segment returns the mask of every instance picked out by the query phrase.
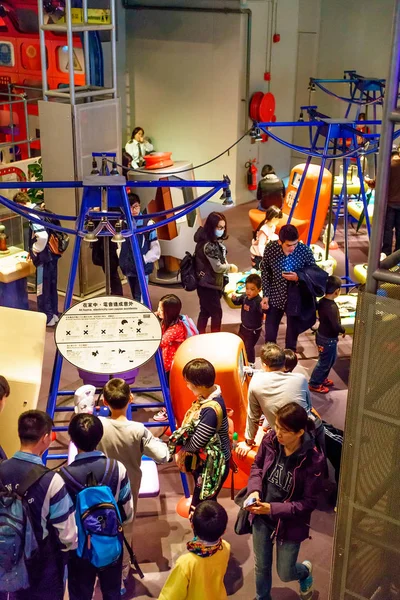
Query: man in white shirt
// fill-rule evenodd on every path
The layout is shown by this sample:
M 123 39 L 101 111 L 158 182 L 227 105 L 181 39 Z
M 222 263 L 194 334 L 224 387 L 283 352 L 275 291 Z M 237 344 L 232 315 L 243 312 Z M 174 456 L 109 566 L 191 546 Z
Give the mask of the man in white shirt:
M 285 353 L 280 347 L 273 343 L 268 343 L 262 346 L 260 354 L 262 365 L 262 371 L 254 373 L 250 383 L 248 393 L 248 410 L 245 434 L 245 442 L 239 443 L 236 452 L 241 457 L 245 457 L 250 450 L 255 444 L 255 438 L 258 430 L 260 417 L 264 415 L 270 427 L 275 427 L 275 416 L 278 409 L 290 402 L 299 402 L 310 416 L 312 408 L 307 379 L 301 374 L 297 373 L 284 372 L 285 364 Z M 322 427 L 320 419 L 312 416 L 316 422 L 316 435 L 319 439 L 319 428 Z
M 131 139 L 125 146 L 125 152 L 130 155 L 131 159 L 130 165 L 132 169 L 142 168 L 144 164 L 144 156 L 149 153 L 153 151 L 153 146 L 149 141 L 144 138 L 144 131 L 141 127 L 137 127 L 133 130 Z

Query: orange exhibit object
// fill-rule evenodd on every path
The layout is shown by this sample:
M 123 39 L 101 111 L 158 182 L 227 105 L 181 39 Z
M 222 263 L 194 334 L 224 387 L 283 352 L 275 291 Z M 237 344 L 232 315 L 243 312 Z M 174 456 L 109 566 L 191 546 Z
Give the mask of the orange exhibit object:
M 304 242 L 308 242 L 307 241 L 314 201 L 318 202 L 312 236 L 311 243 L 316 243 L 318 240 L 325 222 L 329 206 L 331 193 L 332 177 L 331 172 L 324 168 L 321 187 L 318 198 L 316 198 L 316 194 L 320 169 L 319 165 L 310 164 L 307 171 L 296 205 L 293 215 L 293 219 L 297 219 L 308 222 L 307 226 L 299 238 Z M 289 215 L 291 209 L 306 165 L 304 163 L 296 166 L 291 170 L 282 211 L 286 214 Z
M 220 332 L 193 336 L 182 343 L 175 356 L 170 375 L 170 389 L 173 408 L 177 420 L 178 426 L 182 423 L 184 416 L 194 400 L 192 392 L 188 389 L 182 374 L 184 366 L 191 360 L 195 358 L 203 358 L 209 361 L 214 365 L 216 373 L 216 382 L 221 388 L 222 393 L 230 418 L 233 422 L 233 430 L 238 433 L 239 441 L 243 441 L 247 414 L 247 398 L 249 378 L 244 369 L 247 364 L 247 359 L 243 342 L 237 335 L 226 332 Z M 252 461 L 235 459 L 238 464 L 239 470 L 234 479 L 236 489 L 245 486 Z M 231 487 L 231 474 L 225 483 L 224 487 Z
M 184 496 L 178 501 L 176 508 L 176 510 L 177 514 L 183 518 L 189 518 L 189 514 L 192 498 L 192 496 L 191 496 L 187 498 Z
M 320 166 L 316 165 L 310 164 L 298 198 L 291 222 L 299 230 L 299 239 L 306 243 L 308 235 L 320 171 Z M 320 191 L 317 201 L 318 202 L 311 243 L 316 243 L 320 236 L 327 214 L 329 207 L 331 190 L 332 174 L 325 168 Z M 277 234 L 282 226 L 286 224 L 306 165 L 304 164 L 299 164 L 292 169 L 290 175 L 285 197 L 282 208 L 283 216 L 276 228 Z M 251 209 L 249 212 L 249 218 L 254 232 L 265 217 L 265 212 L 257 209 Z

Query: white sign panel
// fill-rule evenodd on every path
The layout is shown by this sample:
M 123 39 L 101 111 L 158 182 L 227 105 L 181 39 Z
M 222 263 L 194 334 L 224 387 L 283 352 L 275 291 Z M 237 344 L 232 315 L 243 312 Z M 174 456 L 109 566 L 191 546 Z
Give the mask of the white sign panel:
M 64 358 L 77 367 L 86 371 L 95 373 L 110 374 L 122 373 L 138 367 L 145 363 L 154 355 L 158 348 L 161 340 L 161 327 L 157 318 L 147 307 L 136 301 L 117 296 L 102 296 L 80 302 L 66 311 L 59 320 L 55 333 L 55 341 L 58 349 Z

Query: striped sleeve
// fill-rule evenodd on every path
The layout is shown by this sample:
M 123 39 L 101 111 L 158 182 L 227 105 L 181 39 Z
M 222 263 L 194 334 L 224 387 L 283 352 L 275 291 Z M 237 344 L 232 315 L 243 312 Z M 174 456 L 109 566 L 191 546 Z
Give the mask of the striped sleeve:
M 213 408 L 202 408 L 200 415 L 200 421 L 195 430 L 193 435 L 189 439 L 182 449 L 188 452 L 194 453 L 205 447 L 205 446 L 210 440 L 216 432 L 217 428 L 217 414 Z
M 119 491 L 117 501 L 119 506 L 123 513 L 122 521 L 125 523 L 131 522 L 134 516 L 133 501 L 131 493 L 131 488 L 129 478 L 126 469 L 124 465 L 118 461 L 119 477 Z
M 75 511 L 74 506 L 65 486 L 64 482 L 60 475 L 55 473 L 51 481 L 47 493 L 45 505 L 48 505 L 49 522 L 57 531 L 60 541 L 64 546 L 63 550 L 68 551 L 77 548 L 77 531 L 75 519 Z

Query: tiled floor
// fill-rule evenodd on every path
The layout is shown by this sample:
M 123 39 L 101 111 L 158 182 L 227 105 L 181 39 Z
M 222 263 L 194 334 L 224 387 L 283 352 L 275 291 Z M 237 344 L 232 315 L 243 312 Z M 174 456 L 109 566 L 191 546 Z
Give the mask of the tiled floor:
M 159 499 L 139 501 L 139 510 L 135 527 L 135 547 L 138 559 L 146 577 L 141 581 L 136 577 L 132 578 L 125 598 L 141 600 L 158 597 L 159 592 L 175 560 L 185 549 L 185 545 L 191 534 L 188 522 L 177 515 L 175 511 L 176 504 L 181 495 L 180 479 L 177 471 L 173 465 L 166 465 L 159 468 L 161 492 Z M 221 502 L 229 513 L 229 525 L 225 536 L 232 546 L 232 555 L 226 579 L 226 585 L 230 596 L 238 600 L 251 600 L 254 596 L 254 564 L 250 536 L 237 537 L 232 530 L 237 510 L 225 489 L 221 496 Z M 314 562 L 315 588 L 314 600 L 328 600 L 331 556 L 334 525 L 334 514 L 331 510 L 322 508 L 313 512 L 311 538 L 302 544 L 300 560 L 307 558 Z M 341 428 L 344 423 L 346 404 L 351 338 L 347 338 L 339 343 L 339 357 L 331 375 L 336 385 L 328 396 L 313 395 L 314 405 L 325 420 Z M 248 268 L 251 233 L 247 213 L 253 204 L 230 208 L 226 213 L 230 236 L 227 244 L 229 255 L 228 260 L 237 264 L 240 269 Z M 48 329 L 40 402 L 40 407 L 45 408 L 53 363 L 54 351 L 53 332 Z M 368 243 L 365 233 L 357 234 L 350 229 L 350 250 L 352 264 L 365 262 Z M 315 363 L 316 351 L 312 335 L 307 333 L 300 336 L 301 363 L 309 368 Z M 296 584 L 282 583 L 274 572 L 273 600 L 294 600 L 298 598 Z M 196 320 L 198 308 L 197 295 L 178 288 L 176 292 L 182 298 L 184 312 Z M 74 389 L 80 382 L 75 368 L 65 362 L 60 386 L 65 389 Z M 240 312 L 224 305 L 223 330 L 236 331 L 238 327 Z M 141 385 L 150 385 L 155 382 L 154 365 L 151 361 L 141 369 L 137 383 Z M 149 286 L 153 307 L 157 307 L 158 299 L 167 292 L 165 287 Z M 338 261 L 338 275 L 343 273 L 343 251 L 340 249 L 332 253 Z M 141 421 L 149 419 L 143 410 L 136 414 Z M 277 342 L 283 342 L 284 330 L 282 325 Z M 214 207 L 210 204 L 209 208 L 220 210 L 220 205 Z M 126 285 L 123 293 L 128 296 L 129 292 Z M 339 231 L 338 240 L 340 245 L 342 240 Z M 102 598 L 98 591 L 96 598 Z M 60 297 L 60 310 L 63 301 Z

